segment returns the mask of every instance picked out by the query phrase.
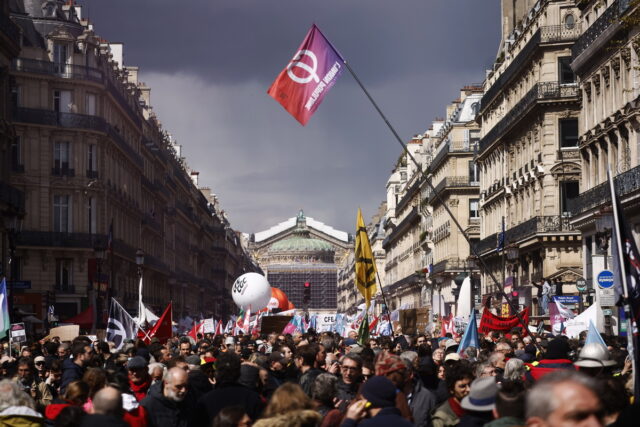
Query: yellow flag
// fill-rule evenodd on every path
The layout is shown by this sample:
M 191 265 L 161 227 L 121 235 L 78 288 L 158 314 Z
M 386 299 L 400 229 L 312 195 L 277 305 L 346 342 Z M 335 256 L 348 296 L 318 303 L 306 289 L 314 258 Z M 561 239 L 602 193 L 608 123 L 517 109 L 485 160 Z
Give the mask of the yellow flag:
M 377 293 L 376 278 L 376 269 L 371 247 L 362 214 L 358 208 L 355 247 L 355 266 L 356 286 L 365 299 L 366 306 L 369 307 L 371 299 Z

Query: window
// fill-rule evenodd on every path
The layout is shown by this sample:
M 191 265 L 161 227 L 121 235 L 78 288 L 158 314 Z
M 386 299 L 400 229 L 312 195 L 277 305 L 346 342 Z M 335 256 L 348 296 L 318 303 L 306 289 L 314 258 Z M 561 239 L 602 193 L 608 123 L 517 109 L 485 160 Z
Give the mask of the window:
M 66 44 L 60 44 L 56 43 L 54 46 L 54 53 L 53 57 L 54 67 L 54 71 L 57 73 L 64 74 L 67 72 L 67 68 L 68 48 Z
M 469 217 L 472 218 L 479 218 L 479 199 L 469 199 Z
M 97 207 L 96 198 L 90 197 L 88 200 L 87 207 L 88 228 L 89 234 L 96 234 L 96 227 Z
M 59 90 L 54 90 L 54 111 L 61 113 L 67 113 L 71 112 L 73 106 L 71 98 L 71 91 Z
M 564 18 L 564 23 L 566 28 L 569 29 L 573 29 L 575 26 L 575 18 L 573 14 L 567 14 Z
M 56 289 L 66 291 L 72 290 L 72 259 L 56 259 Z
M 11 142 L 10 152 L 11 158 L 11 162 L 12 170 L 17 172 L 18 171 L 24 171 L 21 154 L 21 136 L 16 136 Z
M 566 119 L 560 121 L 560 144 L 561 148 L 574 148 L 578 146 L 578 119 Z
M 568 207 L 569 201 L 575 198 L 579 195 L 579 185 L 578 181 L 562 181 L 560 186 L 561 208 L 561 212 L 563 216 L 569 216 L 570 214 Z
M 70 146 L 70 142 L 55 142 L 54 145 L 54 166 L 53 166 L 56 171 L 64 171 L 69 170 Z
M 53 212 L 54 219 L 53 230 L 55 232 L 69 233 L 71 230 L 71 211 L 70 207 L 71 203 L 70 196 L 66 195 L 54 195 Z
M 92 93 L 87 93 L 85 97 L 85 113 L 88 115 L 96 115 L 96 95 Z
M 17 109 L 20 105 L 21 101 L 20 96 L 21 90 L 20 86 L 16 85 L 12 85 L 11 90 L 11 105 L 13 109 Z
M 407 174 L 406 172 L 402 172 L 400 173 L 401 181 L 406 181 L 407 179 Z
M 480 180 L 480 171 L 478 166 L 474 161 L 470 161 L 468 162 L 469 170 L 469 182 L 474 184 L 478 184 Z
M 94 144 L 90 144 L 87 148 L 87 171 L 90 172 L 96 172 L 97 170 L 97 146 Z M 87 177 L 94 178 L 94 176 L 93 176 L 89 176 Z
M 559 72 L 559 76 L 560 84 L 572 84 L 576 83 L 576 77 L 571 67 L 571 57 L 559 57 L 558 60 Z

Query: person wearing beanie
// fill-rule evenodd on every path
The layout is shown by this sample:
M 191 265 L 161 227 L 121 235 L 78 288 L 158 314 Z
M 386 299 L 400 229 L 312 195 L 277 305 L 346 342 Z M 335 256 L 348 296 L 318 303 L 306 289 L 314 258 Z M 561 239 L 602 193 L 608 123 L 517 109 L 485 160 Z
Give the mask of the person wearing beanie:
M 356 426 L 367 427 L 386 427 L 393 426 L 404 427 L 413 426 L 413 424 L 403 418 L 400 412 L 395 406 L 395 402 L 397 390 L 395 385 L 388 379 L 382 376 L 374 376 L 364 383 L 361 389 L 361 394 L 364 400 L 358 400 L 347 409 L 346 415 L 341 427 L 352 427 Z
M 529 370 L 527 371 L 525 376 L 528 381 L 533 382 L 554 371 L 561 369 L 567 369 L 574 370 L 576 369 L 573 363 L 569 358 L 569 353 L 571 349 L 567 340 L 565 337 L 557 337 L 548 342 L 547 348 L 543 358 L 535 366 L 532 364 L 527 366 Z
M 148 363 L 142 356 L 136 356 L 127 361 L 127 368 L 130 388 L 139 403 L 147 396 L 152 381 L 148 371 Z

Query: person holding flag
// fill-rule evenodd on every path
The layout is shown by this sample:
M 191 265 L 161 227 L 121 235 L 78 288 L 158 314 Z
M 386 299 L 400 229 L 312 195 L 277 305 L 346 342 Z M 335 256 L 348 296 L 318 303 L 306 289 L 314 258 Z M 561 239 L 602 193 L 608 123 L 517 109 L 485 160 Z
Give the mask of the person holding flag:
M 364 297 L 366 307 L 364 311 L 364 315 L 358 331 L 358 343 L 363 346 L 365 342 L 369 337 L 369 333 L 368 310 L 372 299 L 377 292 L 376 279 L 376 267 L 365 224 L 360 209 L 358 209 L 357 218 L 355 246 L 355 280 L 357 288 Z

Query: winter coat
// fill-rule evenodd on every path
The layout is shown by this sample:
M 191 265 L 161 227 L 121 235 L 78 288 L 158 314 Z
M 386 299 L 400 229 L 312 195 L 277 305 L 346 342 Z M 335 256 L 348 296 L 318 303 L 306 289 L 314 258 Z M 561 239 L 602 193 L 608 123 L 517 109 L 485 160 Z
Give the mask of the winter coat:
M 443 427 L 456 426 L 459 422 L 459 418 L 454 412 L 450 405 L 448 400 L 438 407 L 434 413 L 431 418 L 432 424 L 433 427 Z
M 311 390 L 317 376 L 324 372 L 319 369 L 315 368 L 311 368 L 303 374 L 301 375 L 299 380 L 299 384 L 303 390 L 307 395 L 307 396 L 311 397 Z
M 141 405 L 146 410 L 149 424 L 149 427 L 187 427 L 189 414 L 186 401 L 180 402 L 175 402 L 166 398 L 157 388 L 153 388 L 147 396 L 141 401 Z
M 188 390 L 186 398 L 187 399 L 192 402 L 196 402 L 204 395 L 213 389 L 213 386 L 206 375 L 199 369 L 194 370 L 190 370 L 188 376 L 188 383 L 187 390 Z
M 514 417 L 502 417 L 485 424 L 485 427 L 516 427 L 525 426 L 525 420 Z
M 88 414 L 83 417 L 80 427 L 130 427 L 122 418 L 118 418 L 112 415 L 96 414 Z
M 73 359 L 68 358 L 64 360 L 62 367 L 63 371 L 61 381 L 60 394 L 63 395 L 65 394 L 67 386 L 74 381 L 81 380 L 83 376 L 84 372 L 84 368 L 74 363 Z
M 411 395 L 409 404 L 416 427 L 426 427 L 430 425 L 430 414 L 436 406 L 436 398 L 434 394 L 425 388 L 419 378 L 415 383 Z
M 0 412 L 0 426 L 17 427 L 38 427 L 43 426 L 44 420 L 39 413 L 28 407 L 24 406 L 11 406 Z
M 493 420 L 493 416 L 492 412 L 473 412 L 469 411 L 464 416 L 460 418 L 460 423 L 459 421 L 458 427 L 483 427 L 487 423 Z
M 257 393 L 237 383 L 217 385 L 212 391 L 207 393 L 198 400 L 194 413 L 197 418 L 194 421 L 194 427 L 209 427 L 219 411 L 226 407 L 233 406 L 242 406 L 245 410 L 247 414 L 252 420 L 256 420 L 261 414 L 265 404 Z
M 294 411 L 284 414 L 259 420 L 252 425 L 255 427 L 315 427 L 319 425 L 323 417 L 318 412 L 311 410 L 297 410 L 299 411 Z
M 348 384 L 344 383 L 341 377 L 337 382 L 337 389 L 336 398 L 345 402 L 345 406 L 346 405 L 355 398 L 358 392 L 361 383 Z
M 414 425 L 402 417 L 400 411 L 394 407 L 387 407 L 389 408 L 384 408 L 374 417 L 362 420 L 358 423 L 354 420 L 347 418 L 342 422 L 341 427 L 355 427 L 356 425 L 359 427 L 410 427 Z

